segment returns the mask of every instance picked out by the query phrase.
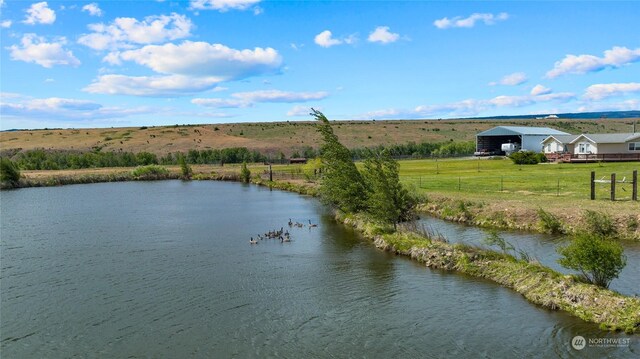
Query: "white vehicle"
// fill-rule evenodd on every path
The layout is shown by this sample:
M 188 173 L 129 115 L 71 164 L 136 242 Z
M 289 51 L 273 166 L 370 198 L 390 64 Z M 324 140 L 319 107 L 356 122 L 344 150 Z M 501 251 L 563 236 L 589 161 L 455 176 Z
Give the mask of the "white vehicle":
M 501 145 L 501 149 L 504 153 L 505 151 L 505 155 L 508 156 L 513 153 L 518 151 L 522 148 L 521 147 L 519 143 L 505 143 Z

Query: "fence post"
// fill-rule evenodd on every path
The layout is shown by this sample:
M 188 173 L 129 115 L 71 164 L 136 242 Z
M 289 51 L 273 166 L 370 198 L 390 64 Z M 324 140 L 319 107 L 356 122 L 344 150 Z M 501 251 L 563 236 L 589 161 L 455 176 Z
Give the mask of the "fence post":
M 595 200 L 595 171 L 591 171 L 590 188 L 591 186 L 591 200 Z
M 459 177 L 458 187 L 458 191 L 462 190 L 461 189 L 461 178 Z
M 558 177 L 557 182 L 557 195 L 555 196 L 559 197 L 560 185 L 560 180 Z
M 615 201 L 615 197 L 616 179 L 616 175 L 617 174 L 613 173 L 611 175 L 611 201 Z
M 632 200 L 634 201 L 638 201 L 638 171 L 636 170 L 633 171 L 632 180 Z
M 273 181 L 273 176 L 272 167 L 270 163 L 269 165 L 269 181 L 273 182 L 271 181 Z

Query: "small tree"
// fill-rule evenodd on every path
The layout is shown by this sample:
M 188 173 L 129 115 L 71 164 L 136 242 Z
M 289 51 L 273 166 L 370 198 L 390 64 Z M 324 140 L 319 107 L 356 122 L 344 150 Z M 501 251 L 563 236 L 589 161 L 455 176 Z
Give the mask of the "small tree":
M 181 175 L 184 180 L 190 180 L 192 176 L 193 172 L 192 168 L 191 167 L 186 161 L 185 156 L 181 154 L 178 159 L 178 164 L 180 165 L 181 171 Z
M 249 183 L 251 178 L 251 173 L 247 166 L 246 162 L 243 162 L 242 165 L 240 173 L 240 177 L 243 183 Z
M 626 257 L 623 253 L 623 247 L 618 243 L 590 233 L 584 233 L 577 236 L 569 245 L 558 248 L 558 253 L 563 256 L 558 261 L 563 267 L 579 271 L 588 282 L 607 288 L 612 280 L 617 277 L 626 264 Z
M 0 182 L 9 184 L 11 187 L 15 187 L 18 183 L 20 179 L 21 175 L 20 171 L 18 167 L 14 162 L 7 158 L 0 158 Z
M 324 202 L 334 206 L 343 211 L 349 213 L 354 213 L 366 209 L 366 198 L 367 192 L 363 178 L 353 162 L 350 150 L 340 143 L 331 126 L 327 118 L 319 111 L 312 109 L 312 114 L 318 122 L 317 129 L 323 139 L 323 143 L 320 149 L 323 169 L 320 186 L 320 192 L 321 198 Z
M 379 153 L 370 153 L 364 162 L 364 168 L 363 175 L 366 186 L 369 191 L 367 199 L 367 212 L 380 222 L 390 224 L 392 223 L 395 229 L 397 223 L 409 217 L 414 204 L 408 192 L 401 184 L 399 178 L 399 164 L 392 158 L 386 149 Z

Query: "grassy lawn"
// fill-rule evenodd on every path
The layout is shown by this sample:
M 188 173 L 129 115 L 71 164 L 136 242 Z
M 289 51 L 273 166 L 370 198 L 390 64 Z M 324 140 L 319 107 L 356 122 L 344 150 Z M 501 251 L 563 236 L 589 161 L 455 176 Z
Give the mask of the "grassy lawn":
M 400 174 L 403 181 L 414 185 L 424 191 L 448 194 L 460 194 L 507 199 L 518 199 L 524 196 L 578 200 L 590 198 L 590 171 L 596 171 L 596 179 L 610 179 L 611 172 L 616 174 L 618 180 L 625 178 L 628 183 L 617 183 L 616 198 L 623 201 L 631 199 L 631 180 L 633 170 L 640 170 L 640 162 L 574 164 L 565 163 L 561 164 L 516 165 L 507 159 L 455 159 L 433 160 L 423 160 L 401 161 Z M 609 184 L 597 183 L 596 188 L 596 199 L 610 199 L 610 189 Z

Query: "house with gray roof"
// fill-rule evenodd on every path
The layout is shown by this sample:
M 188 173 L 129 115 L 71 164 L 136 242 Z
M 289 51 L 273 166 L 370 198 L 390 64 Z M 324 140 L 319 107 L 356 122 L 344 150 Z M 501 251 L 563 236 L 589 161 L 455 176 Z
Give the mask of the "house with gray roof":
M 634 133 L 592 134 L 568 135 L 564 136 L 560 135 L 550 135 L 542 141 L 542 149 L 546 156 L 551 160 L 555 160 L 586 161 L 590 160 L 609 161 L 627 161 L 640 160 L 640 133 L 636 132 Z

